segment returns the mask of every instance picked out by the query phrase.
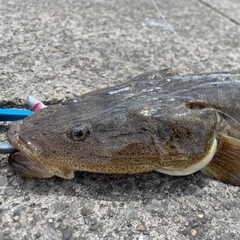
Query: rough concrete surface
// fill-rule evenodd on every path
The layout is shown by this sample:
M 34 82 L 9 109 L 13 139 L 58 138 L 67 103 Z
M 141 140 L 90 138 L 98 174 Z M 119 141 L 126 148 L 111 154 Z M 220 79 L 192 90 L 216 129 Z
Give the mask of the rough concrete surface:
M 201 66 L 168 28 L 159 15 L 150 0 L 113 1 L 107 0 L 65 0 L 39 1 L 35 0 L 9 1 L 0 0 L 0 107 L 24 107 L 24 99 L 30 94 L 50 104 L 63 101 L 67 98 L 80 95 L 91 90 L 117 84 L 145 71 L 170 67 L 179 72 L 186 73 L 203 72 Z M 77 173 L 75 180 L 63 180 L 58 178 L 44 179 L 26 179 L 14 174 L 8 169 L 7 156 L 3 155 L 0 164 L 0 239 L 38 239 L 43 240 L 72 239 L 148 239 L 240 239 L 240 188 L 232 186 L 210 179 L 199 172 L 186 177 L 171 177 L 158 173 L 150 173 L 120 176 L 88 173 Z M 222 1 L 196 0 L 155 0 L 158 6 L 185 43 L 204 65 L 208 71 L 239 71 L 240 47 L 239 9 L 240 2 L 235 0 Z M 0 123 L 1 140 L 6 140 L 7 123 Z M 151 19 L 154 26 L 148 24 Z

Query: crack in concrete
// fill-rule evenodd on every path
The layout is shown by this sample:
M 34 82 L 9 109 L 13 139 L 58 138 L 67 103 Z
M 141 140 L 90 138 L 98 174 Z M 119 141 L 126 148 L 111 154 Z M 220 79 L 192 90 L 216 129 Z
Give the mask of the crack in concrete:
M 240 23 L 234 19 L 225 14 L 213 6 L 208 3 L 207 3 L 202 0 L 196 0 L 207 7 L 211 9 L 219 14 L 233 23 L 239 27 L 240 27 Z

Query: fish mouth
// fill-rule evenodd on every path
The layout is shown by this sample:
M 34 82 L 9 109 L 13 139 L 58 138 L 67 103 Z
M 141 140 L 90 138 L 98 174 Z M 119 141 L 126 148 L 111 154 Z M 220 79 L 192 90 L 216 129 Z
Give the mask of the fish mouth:
M 19 135 L 21 126 L 23 122 L 22 120 L 15 122 L 10 128 L 7 134 L 7 137 L 9 142 L 16 150 L 16 152 L 11 154 L 10 155 L 10 156 L 14 156 L 15 154 L 19 155 L 21 152 L 22 156 L 24 151 L 25 154 L 27 159 L 27 154 L 30 150 L 26 143 L 23 139 L 21 139 Z
M 36 166 L 32 163 L 30 159 L 29 159 L 21 152 L 17 152 L 13 154 L 10 154 L 8 158 L 8 162 L 10 167 L 13 172 L 18 174 L 24 177 L 29 177 L 42 178 L 45 176 L 49 177 L 49 173 L 43 169 L 40 168 Z
M 49 173 L 45 170 L 41 168 L 40 168 L 34 164 L 37 160 L 36 154 L 34 154 L 34 151 L 30 147 L 24 140 L 20 138 L 19 134 L 21 126 L 23 121 L 22 120 L 14 123 L 10 128 L 7 134 L 7 137 L 9 142 L 16 150 L 16 152 L 9 155 L 8 160 L 9 165 L 13 172 L 25 177 L 49 177 Z

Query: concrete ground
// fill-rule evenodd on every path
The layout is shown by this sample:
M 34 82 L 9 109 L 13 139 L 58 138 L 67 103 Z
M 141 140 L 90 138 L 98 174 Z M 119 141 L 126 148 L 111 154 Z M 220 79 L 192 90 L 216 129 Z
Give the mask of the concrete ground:
M 195 73 L 204 71 L 201 66 L 164 23 L 150 0 L 113 1 L 107 0 L 90 0 L 86 1 L 68 0 L 39 1 L 35 0 L 9 1 L 0 0 L 0 107 L 24 107 L 24 100 L 28 95 L 32 95 L 50 104 L 63 101 L 72 96 L 76 97 L 88 91 L 113 85 L 125 81 L 131 77 L 149 70 L 170 67 L 181 73 Z M 75 180 L 63 180 L 58 178 L 44 179 L 25 179 L 14 174 L 8 169 L 6 156 L 2 156 L 0 172 L 0 239 L 38 239 L 43 240 L 74 239 L 179 239 L 240 239 L 240 188 L 228 185 L 208 178 L 200 172 L 186 177 L 171 177 L 156 173 L 151 173 L 120 176 L 86 173 L 77 173 Z M 240 2 L 235 0 L 218 1 L 214 0 L 156 0 L 157 5 L 185 43 L 203 64 L 208 72 L 217 71 L 240 71 L 239 63 L 240 55 Z M 6 140 L 4 133 L 8 127 L 3 122 L 0 126 L 1 136 L 0 140 Z

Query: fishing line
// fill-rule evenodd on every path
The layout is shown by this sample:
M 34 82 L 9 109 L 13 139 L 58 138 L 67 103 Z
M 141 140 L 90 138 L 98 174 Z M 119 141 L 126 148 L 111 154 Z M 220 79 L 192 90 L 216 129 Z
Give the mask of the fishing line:
M 198 57 L 191 51 L 189 47 L 185 44 L 180 36 L 169 23 L 163 13 L 162 13 L 157 5 L 155 0 L 151 0 L 152 3 L 158 13 L 170 30 L 172 31 L 179 41 L 188 51 L 195 59 L 201 66 L 204 71 L 207 72 L 207 71 L 206 67 L 202 64 Z
M 222 114 L 229 118 L 233 121 L 238 125 L 240 126 L 240 123 L 234 118 L 228 114 L 220 110 L 211 108 L 210 109 L 214 111 Z

